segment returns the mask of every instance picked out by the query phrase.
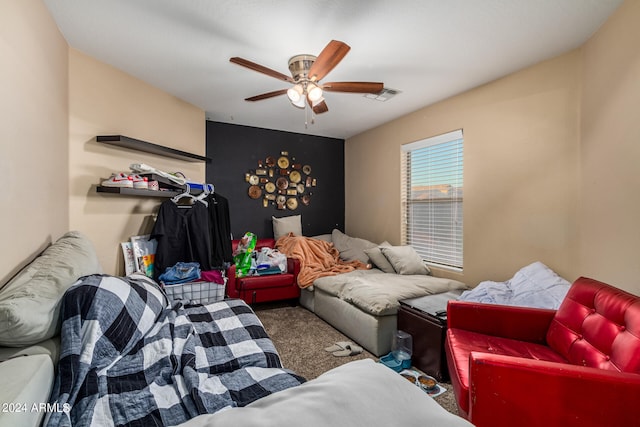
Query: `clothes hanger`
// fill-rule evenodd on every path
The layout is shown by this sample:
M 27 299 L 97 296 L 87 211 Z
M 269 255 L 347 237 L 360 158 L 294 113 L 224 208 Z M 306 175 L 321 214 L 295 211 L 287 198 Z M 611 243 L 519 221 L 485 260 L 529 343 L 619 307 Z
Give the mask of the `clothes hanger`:
M 217 204 L 218 203 L 215 197 L 215 188 L 213 184 L 205 184 L 205 187 L 208 192 L 208 194 L 212 196 L 210 200 L 212 200 L 214 204 Z
M 186 190 L 182 193 L 177 195 L 172 198 L 172 202 L 183 208 L 191 208 L 195 202 L 200 202 L 208 207 L 208 202 L 205 200 L 209 194 L 214 194 L 214 188 L 213 184 L 204 184 L 202 192 L 196 196 L 191 193 L 191 189 L 189 184 L 185 182 Z M 191 204 L 187 205 L 181 204 L 177 204 L 181 199 L 187 197 L 191 200 Z
M 213 194 L 213 185 L 209 184 L 204 184 L 203 186 L 203 190 L 199 195 L 194 198 L 195 201 L 198 201 L 202 203 L 206 206 L 208 207 L 208 202 L 205 200 L 209 194 Z
M 196 196 L 192 195 L 190 185 L 187 183 L 185 183 L 185 190 L 184 192 L 177 195 L 170 200 L 180 208 L 191 208 L 196 198 Z M 184 198 L 188 198 L 191 200 L 191 204 L 187 204 L 187 205 L 177 203 Z

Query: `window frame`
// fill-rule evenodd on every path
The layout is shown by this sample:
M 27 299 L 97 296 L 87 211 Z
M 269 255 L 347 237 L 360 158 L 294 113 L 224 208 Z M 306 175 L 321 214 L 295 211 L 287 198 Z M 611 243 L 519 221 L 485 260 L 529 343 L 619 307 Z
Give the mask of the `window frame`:
M 462 272 L 464 267 L 463 244 L 464 218 L 463 214 L 464 168 L 464 138 L 463 129 L 453 131 L 401 145 L 401 211 L 402 225 L 401 236 L 402 244 L 413 246 L 428 265 L 438 268 Z M 417 199 L 411 190 L 412 167 L 411 158 L 412 153 L 427 157 L 434 154 L 437 150 L 431 148 L 439 145 L 442 150 L 443 144 L 453 144 L 452 148 L 448 150 L 455 159 L 446 160 L 447 171 L 452 172 L 451 181 L 440 182 L 437 172 L 431 171 L 424 172 L 430 160 L 422 161 L 420 176 L 424 179 L 427 196 Z M 440 234 L 440 243 L 435 242 L 420 245 L 418 241 L 411 238 L 414 231 L 430 232 L 428 235 L 437 235 L 434 230 L 446 230 L 448 226 L 452 230 L 448 233 Z M 428 225 L 420 228 L 415 227 L 415 222 L 411 216 L 413 208 L 420 205 L 426 206 L 430 213 Z M 450 222 L 444 225 L 435 225 L 434 217 L 440 218 L 441 213 L 434 213 L 437 205 L 443 211 L 450 210 L 445 218 Z M 447 190 L 446 196 L 431 197 L 435 189 Z M 456 202 L 447 208 L 441 203 Z

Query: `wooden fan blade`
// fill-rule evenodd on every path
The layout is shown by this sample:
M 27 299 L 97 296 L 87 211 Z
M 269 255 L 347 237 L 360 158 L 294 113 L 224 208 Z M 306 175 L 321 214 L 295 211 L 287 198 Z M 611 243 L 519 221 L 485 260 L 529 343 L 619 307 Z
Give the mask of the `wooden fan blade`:
M 258 95 L 248 98 L 245 99 L 245 101 L 257 101 L 270 98 L 273 97 L 282 95 L 287 93 L 287 89 L 283 89 L 275 91 L 274 91 Z
M 384 87 L 383 83 L 377 82 L 331 82 L 322 84 L 322 90 L 330 92 L 340 92 L 363 93 L 369 93 L 376 94 L 382 91 Z
M 308 74 L 308 78 L 313 81 L 319 81 L 331 71 L 344 57 L 350 51 L 350 46 L 341 41 L 331 40 L 318 56 L 317 58 L 311 67 Z
M 293 83 L 294 82 L 291 77 L 271 69 L 258 64 L 239 57 L 232 57 L 229 61 L 236 64 L 281 80 Z
M 311 100 L 307 97 L 307 103 L 312 109 L 315 114 L 320 114 L 324 113 L 328 111 L 328 107 L 325 102 L 324 98 L 318 103 L 314 106 Z
M 320 114 L 324 113 L 328 111 L 328 107 L 325 102 L 326 101 L 322 101 L 322 102 L 311 108 L 315 114 Z

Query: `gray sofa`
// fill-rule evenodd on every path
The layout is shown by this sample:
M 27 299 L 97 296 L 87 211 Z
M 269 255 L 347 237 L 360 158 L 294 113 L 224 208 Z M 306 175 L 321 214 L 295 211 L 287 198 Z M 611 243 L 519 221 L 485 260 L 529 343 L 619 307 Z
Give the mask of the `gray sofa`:
M 55 367 L 58 362 L 60 350 L 60 302 L 65 291 L 81 276 L 103 272 L 90 241 L 79 232 L 69 232 L 55 242 L 0 289 L 0 377 L 5 382 L 0 390 L 0 400 L 6 410 L 0 411 L 0 426 L 38 426 L 49 411 L 66 409 L 47 406 L 54 381 Z
M 358 260 L 373 267 L 369 270 L 357 270 L 332 276 L 322 277 L 314 281 L 312 286 L 302 289 L 300 300 L 301 305 L 311 311 L 375 355 L 382 356 L 391 350 L 393 336 L 397 328 L 397 313 L 400 300 L 457 290 L 470 289 L 467 285 L 456 280 L 434 277 L 422 260 L 410 246 L 393 246 L 386 242 L 376 244 L 364 239 L 348 236 L 337 229 L 333 233 L 314 237 L 332 242 L 344 261 Z

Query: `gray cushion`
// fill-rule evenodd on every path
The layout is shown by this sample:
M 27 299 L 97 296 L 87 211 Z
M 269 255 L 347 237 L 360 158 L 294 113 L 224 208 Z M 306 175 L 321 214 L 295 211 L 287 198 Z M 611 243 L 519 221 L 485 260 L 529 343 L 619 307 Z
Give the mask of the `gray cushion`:
M 341 260 L 350 261 L 358 260 L 366 264 L 371 262 L 368 255 L 364 251 L 378 246 L 376 244 L 364 239 L 352 237 L 349 236 L 336 229 L 332 230 L 332 239 L 334 246 L 339 252 Z
M 35 344 L 57 335 L 60 329 L 60 302 L 65 291 L 81 277 L 89 274 L 102 273 L 102 269 L 97 258 L 94 247 L 86 237 L 77 231 L 67 233 L 50 246 L 37 258 L 22 270 L 0 290 L 0 345 L 11 347 L 20 347 Z
M 54 364 L 56 366 L 59 360 L 61 341 L 59 335 L 36 344 L 24 347 L 0 347 L 0 362 L 2 362 L 13 358 L 27 356 L 43 354 L 49 356 Z
M 278 218 L 272 215 L 272 223 L 273 227 L 274 239 L 277 240 L 281 237 L 291 233 L 296 236 L 302 236 L 302 232 L 301 215 L 295 215 L 291 216 Z
M 384 255 L 381 250 L 382 246 L 388 247 L 392 245 L 385 241 L 378 246 L 373 248 L 367 249 L 364 252 L 368 255 L 370 259 L 376 267 L 386 273 L 395 273 L 394 267 Z
M 398 246 L 380 247 L 381 251 L 391 264 L 397 274 L 406 275 L 414 275 L 421 274 L 425 275 L 430 274 L 430 270 L 413 247 L 406 245 L 408 246 Z
M 332 243 L 332 235 L 330 234 L 320 234 L 322 235 L 318 235 L 312 236 L 312 238 Z

